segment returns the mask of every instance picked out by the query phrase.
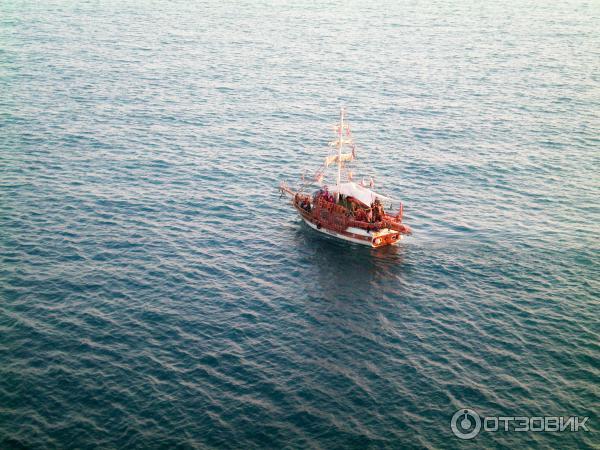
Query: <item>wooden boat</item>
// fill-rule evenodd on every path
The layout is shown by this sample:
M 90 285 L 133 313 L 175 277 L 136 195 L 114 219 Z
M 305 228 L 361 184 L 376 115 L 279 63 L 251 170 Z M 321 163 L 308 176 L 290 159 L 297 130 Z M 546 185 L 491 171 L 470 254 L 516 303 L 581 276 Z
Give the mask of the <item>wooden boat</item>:
M 396 244 L 405 236 L 412 233 L 411 228 L 402 223 L 403 215 L 403 204 L 393 200 L 372 190 L 373 185 L 372 178 L 368 189 L 364 182 L 354 183 L 352 172 L 347 169 L 347 164 L 356 159 L 356 151 L 349 125 L 345 120 L 345 111 L 342 107 L 340 114 L 340 123 L 335 125 L 336 139 L 329 144 L 334 150 L 333 154 L 327 156 L 324 164 L 310 181 L 297 189 L 292 189 L 283 181 L 279 188 L 282 195 L 289 195 L 293 206 L 308 225 L 315 230 L 346 241 L 377 247 Z M 336 184 L 332 186 L 323 183 L 328 167 L 334 164 L 337 168 Z M 392 209 L 395 202 L 399 207 L 394 215 L 386 212 L 383 205 L 387 203 Z M 308 184 L 318 184 L 320 188 L 311 194 L 304 191 Z M 344 172 L 348 181 L 342 182 L 342 172 Z M 343 152 L 346 147 L 352 150 L 348 153 Z

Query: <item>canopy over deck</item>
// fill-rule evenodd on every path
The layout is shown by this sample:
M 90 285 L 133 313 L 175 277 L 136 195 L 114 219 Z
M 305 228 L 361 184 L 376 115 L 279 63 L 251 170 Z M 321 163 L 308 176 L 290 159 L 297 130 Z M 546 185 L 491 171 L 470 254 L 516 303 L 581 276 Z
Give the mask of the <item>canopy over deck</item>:
M 392 201 L 392 199 L 377 193 L 367 188 L 353 182 L 347 182 L 339 184 L 339 192 L 337 186 L 328 187 L 329 192 L 335 193 L 338 192 L 343 195 L 347 196 L 351 196 L 358 200 L 367 206 L 370 206 L 375 199 L 379 199 L 381 201 Z

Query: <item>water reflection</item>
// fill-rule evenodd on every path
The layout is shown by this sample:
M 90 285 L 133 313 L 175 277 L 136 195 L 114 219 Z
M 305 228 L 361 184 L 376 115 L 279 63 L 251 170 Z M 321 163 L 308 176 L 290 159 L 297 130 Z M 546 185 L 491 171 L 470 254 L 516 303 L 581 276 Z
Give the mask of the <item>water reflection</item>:
M 307 259 L 312 268 L 312 278 L 316 283 L 316 287 L 323 297 L 335 299 L 349 299 L 372 298 L 378 287 L 381 283 L 389 283 L 409 269 L 405 268 L 408 249 L 405 244 L 374 249 L 363 245 L 345 242 L 314 231 L 302 222 L 294 234 L 294 242 Z

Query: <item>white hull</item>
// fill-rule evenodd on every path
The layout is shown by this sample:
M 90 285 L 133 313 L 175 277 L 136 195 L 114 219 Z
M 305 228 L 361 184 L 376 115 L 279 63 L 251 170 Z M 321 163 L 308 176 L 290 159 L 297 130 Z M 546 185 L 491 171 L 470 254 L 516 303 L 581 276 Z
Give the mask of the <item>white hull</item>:
M 363 230 L 356 228 L 349 228 L 353 234 L 361 234 L 365 236 L 369 240 L 363 239 L 359 239 L 344 235 L 328 229 L 324 227 L 319 228 L 313 223 L 301 216 L 303 221 L 309 226 L 313 229 L 324 234 L 335 237 L 342 240 L 359 244 L 365 245 L 371 247 L 378 247 L 373 244 L 373 239 L 386 234 L 395 232 L 388 230 L 383 230 L 379 232 L 370 233 L 370 234 Z M 394 245 L 404 237 L 401 234 L 398 241 L 391 245 Z

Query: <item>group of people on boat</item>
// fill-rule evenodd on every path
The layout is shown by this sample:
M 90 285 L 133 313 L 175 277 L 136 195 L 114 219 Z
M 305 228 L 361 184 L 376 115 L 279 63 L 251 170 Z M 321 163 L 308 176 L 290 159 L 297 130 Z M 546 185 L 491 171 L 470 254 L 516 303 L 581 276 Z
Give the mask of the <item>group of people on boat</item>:
M 315 199 L 321 198 L 325 200 L 327 202 L 333 203 L 335 202 L 335 198 L 333 194 L 328 191 L 327 187 L 319 189 L 315 195 Z
M 309 213 L 311 212 L 312 208 L 310 201 L 308 198 L 304 198 L 299 202 L 300 207 Z
M 341 194 L 339 196 L 337 204 L 343 206 L 347 211 L 346 215 L 353 217 L 358 221 L 373 223 L 379 222 L 384 219 L 385 213 L 380 200 L 376 198 L 371 204 L 369 208 L 365 208 L 362 204 L 352 197 Z M 325 188 L 320 189 L 315 193 L 314 198 L 315 203 L 321 200 L 330 203 L 335 203 L 335 196 Z M 302 199 L 299 206 L 309 212 L 311 211 L 311 205 L 309 199 Z
M 383 207 L 379 199 L 376 199 L 371 203 L 370 208 L 366 209 L 362 208 L 352 208 L 352 214 L 357 220 L 371 223 L 380 222 L 384 217 L 384 212 Z

